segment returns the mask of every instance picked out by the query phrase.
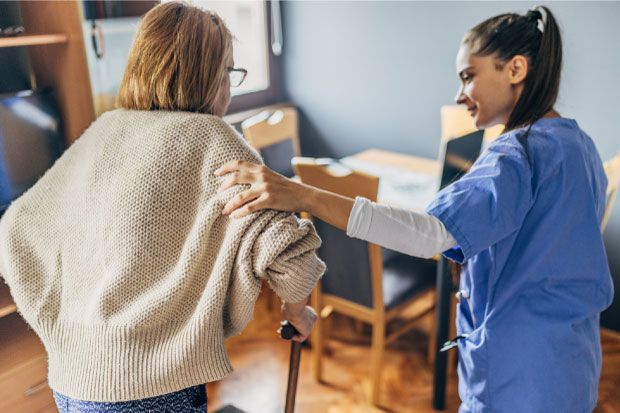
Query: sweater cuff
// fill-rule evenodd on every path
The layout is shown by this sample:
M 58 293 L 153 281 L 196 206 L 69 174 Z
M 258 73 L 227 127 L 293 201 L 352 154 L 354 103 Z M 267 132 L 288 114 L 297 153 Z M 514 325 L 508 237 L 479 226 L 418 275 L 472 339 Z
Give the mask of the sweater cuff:
M 269 218 L 269 224 L 261 229 L 260 235 L 255 239 L 252 251 L 253 272 L 256 277 L 268 280 L 271 287 L 281 299 L 287 302 L 298 302 L 309 296 L 318 280 L 325 271 L 325 264 L 316 256 L 316 251 L 322 244 L 311 222 L 304 219 L 300 220 L 287 213 L 271 211 L 273 215 Z
M 326 267 L 324 263 L 317 257 L 316 253 L 312 251 L 298 257 L 297 262 L 289 267 L 288 265 L 278 266 L 277 271 L 269 269 L 269 283 L 271 287 L 284 302 L 297 303 L 307 298 L 311 293 L 317 283 L 325 271 Z M 294 271 L 292 276 L 279 272 L 283 270 Z

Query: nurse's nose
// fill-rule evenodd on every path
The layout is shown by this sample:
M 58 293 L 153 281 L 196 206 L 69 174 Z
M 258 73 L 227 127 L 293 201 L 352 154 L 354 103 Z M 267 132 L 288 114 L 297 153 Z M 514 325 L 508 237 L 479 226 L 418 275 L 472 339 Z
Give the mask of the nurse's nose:
M 463 93 L 463 86 L 460 86 L 454 99 L 456 104 L 464 104 L 465 102 L 465 96 Z

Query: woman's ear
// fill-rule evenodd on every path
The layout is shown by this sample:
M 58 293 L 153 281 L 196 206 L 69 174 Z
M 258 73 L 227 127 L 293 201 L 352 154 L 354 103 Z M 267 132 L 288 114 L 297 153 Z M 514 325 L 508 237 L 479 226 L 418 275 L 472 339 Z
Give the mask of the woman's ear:
M 508 62 L 507 67 L 508 72 L 509 80 L 511 84 L 516 85 L 524 81 L 527 75 L 528 69 L 528 62 L 527 58 L 522 55 L 516 55 Z

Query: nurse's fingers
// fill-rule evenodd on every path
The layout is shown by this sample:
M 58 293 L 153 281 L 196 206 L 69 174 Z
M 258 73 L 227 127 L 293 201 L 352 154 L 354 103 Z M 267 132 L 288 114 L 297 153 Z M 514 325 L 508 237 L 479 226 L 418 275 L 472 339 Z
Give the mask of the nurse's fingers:
M 233 160 L 235 161 L 230 161 L 224 164 L 214 171 L 215 176 L 221 176 L 231 172 L 237 171 L 241 171 L 256 172 L 260 169 L 261 165 L 246 161 L 242 160 Z
M 222 192 L 237 184 L 252 184 L 258 181 L 258 177 L 251 173 L 246 172 L 237 170 L 229 173 L 229 174 L 218 190 L 218 192 Z
M 234 205 L 229 210 L 233 211 L 230 215 L 230 217 L 235 218 L 241 218 L 246 216 L 256 211 L 269 208 L 268 201 L 269 198 L 267 194 L 263 193 L 263 194 L 244 204 L 240 207 L 235 207 Z M 226 209 L 228 205 L 224 208 Z
M 255 200 L 261 196 L 263 192 L 255 188 L 251 188 L 233 196 L 225 205 L 222 211 L 222 214 L 230 214 L 237 211 L 236 210 L 242 207 L 246 204 Z M 239 217 L 236 213 L 233 217 Z M 248 214 L 244 214 L 243 216 Z

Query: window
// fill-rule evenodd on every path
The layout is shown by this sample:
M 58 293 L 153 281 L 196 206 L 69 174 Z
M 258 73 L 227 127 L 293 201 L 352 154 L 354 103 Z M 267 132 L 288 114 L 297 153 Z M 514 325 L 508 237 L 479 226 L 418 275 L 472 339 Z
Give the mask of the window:
M 233 96 L 228 114 L 277 102 L 280 98 L 279 75 L 279 60 L 271 53 L 270 46 L 271 2 L 251 0 L 230 0 L 226 1 L 196 0 L 189 0 L 190 3 L 199 7 L 214 11 L 222 18 L 233 35 L 233 54 L 236 67 L 242 67 L 248 70 L 248 76 L 240 87 L 231 90 Z
M 258 1 L 217 1 L 195 0 L 191 3 L 202 8 L 214 11 L 222 18 L 234 36 L 233 51 L 235 66 L 244 68 L 248 70 L 248 76 L 240 87 L 231 89 L 232 95 L 235 96 L 268 89 L 270 84 L 268 54 L 268 44 L 265 13 L 265 3 Z
M 270 46 L 271 2 L 251 0 L 231 0 L 227 1 L 189 0 L 191 4 L 217 12 L 226 23 L 235 38 L 233 42 L 235 66 L 249 70 L 247 77 L 242 85 L 231 90 L 233 97 L 228 112 L 233 113 L 277 102 L 279 98 L 279 61 L 271 52 Z M 140 22 L 140 17 L 121 17 L 111 14 L 109 17 L 83 21 L 83 30 L 96 114 L 98 116 L 105 111 L 113 109 L 115 96 L 121 81 L 130 47 Z M 86 8 L 83 16 L 88 15 Z

